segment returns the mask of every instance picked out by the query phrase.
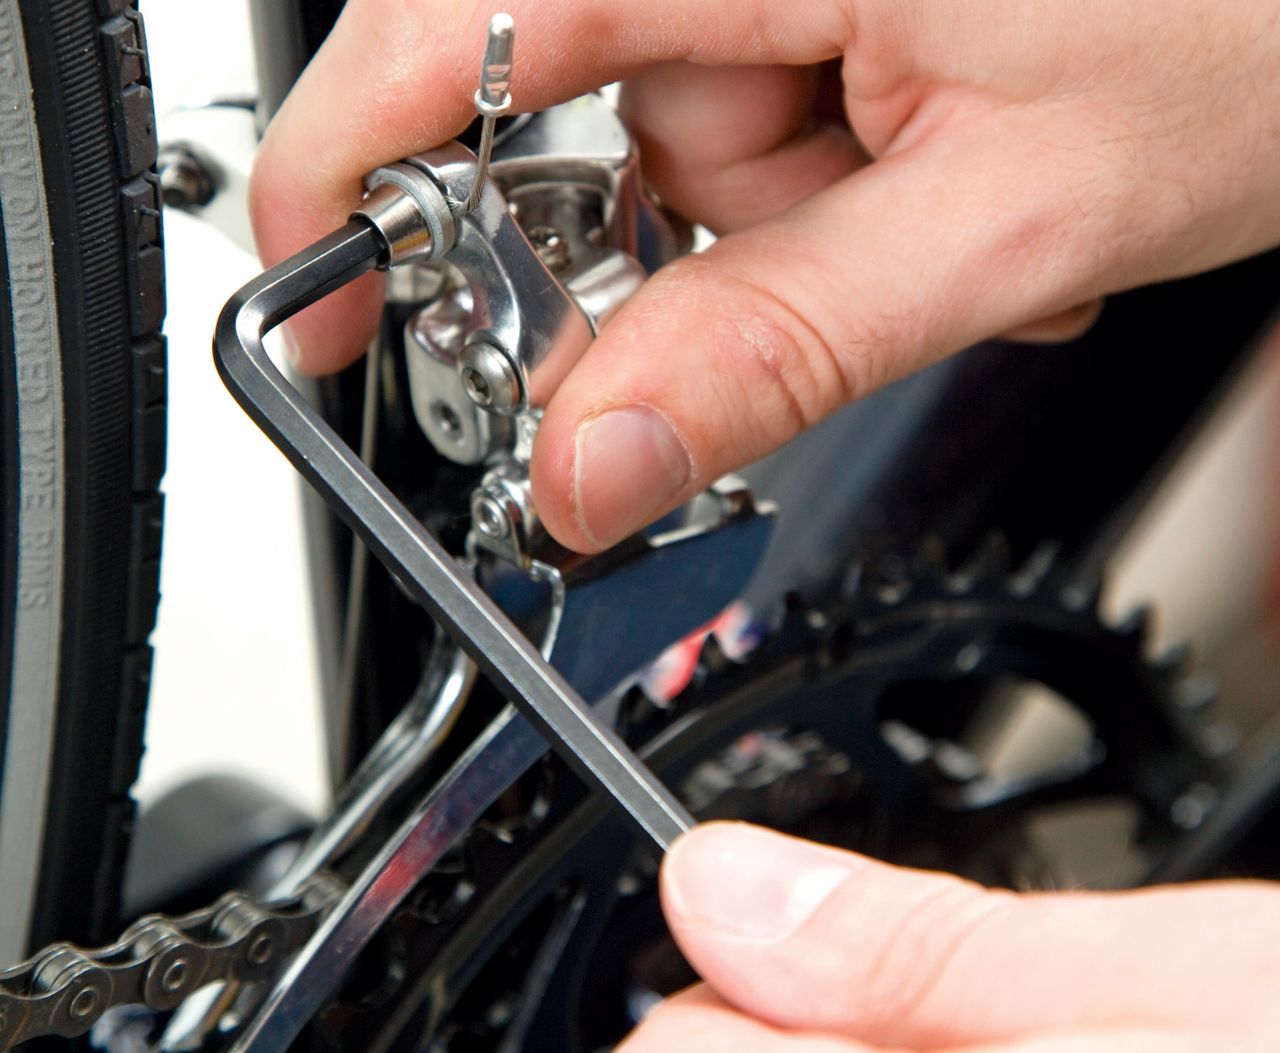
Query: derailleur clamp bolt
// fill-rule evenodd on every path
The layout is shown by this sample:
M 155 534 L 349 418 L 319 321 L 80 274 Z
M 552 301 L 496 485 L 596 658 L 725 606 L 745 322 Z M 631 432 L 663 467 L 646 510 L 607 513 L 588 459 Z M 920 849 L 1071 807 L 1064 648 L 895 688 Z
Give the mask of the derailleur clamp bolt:
M 408 162 L 399 162 L 376 169 L 364 180 L 368 193 L 350 217 L 373 227 L 384 243 L 384 255 L 378 262 L 380 269 L 412 261 L 440 258 L 452 249 L 457 237 L 454 212 L 446 195 L 427 173 Z

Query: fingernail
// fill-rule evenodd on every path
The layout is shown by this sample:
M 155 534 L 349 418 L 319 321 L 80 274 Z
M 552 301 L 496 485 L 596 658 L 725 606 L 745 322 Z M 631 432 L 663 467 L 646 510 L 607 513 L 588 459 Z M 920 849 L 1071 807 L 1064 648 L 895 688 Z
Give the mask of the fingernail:
M 648 524 L 684 488 L 692 475 L 689 452 L 669 421 L 659 412 L 647 406 L 629 406 L 608 411 L 581 424 L 575 436 L 575 465 L 572 497 L 578 523 L 590 540 L 601 546 L 612 544 Z
M 697 830 L 677 841 L 664 862 L 662 878 L 666 907 L 674 922 L 714 930 L 725 936 L 756 941 L 781 940 L 798 930 L 851 874 L 851 868 L 817 846 L 745 825 L 718 824 Z

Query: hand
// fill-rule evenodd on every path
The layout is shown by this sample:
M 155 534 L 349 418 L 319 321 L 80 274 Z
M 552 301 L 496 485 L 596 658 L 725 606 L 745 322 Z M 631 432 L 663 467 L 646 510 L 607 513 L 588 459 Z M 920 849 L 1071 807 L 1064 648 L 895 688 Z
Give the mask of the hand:
M 659 273 L 600 335 L 548 405 L 531 468 L 540 515 L 559 540 L 584 552 L 604 547 L 691 496 L 720 474 L 764 455 L 842 404 L 960 348 L 1004 331 L 1063 337 L 1089 323 L 1100 297 L 1113 291 L 1212 267 L 1280 243 L 1280 12 L 1272 0 L 1030 3 L 1012 0 L 502 0 L 518 21 L 515 107 L 540 109 L 615 79 L 630 78 L 624 109 L 641 142 L 647 175 L 666 202 L 726 235 L 707 253 L 679 261 Z M 470 119 L 477 58 L 494 5 L 473 5 L 466 14 L 443 0 L 352 0 L 266 135 L 250 198 L 264 262 L 273 263 L 343 222 L 358 197 L 362 173 L 458 134 Z M 323 373 L 352 361 L 373 329 L 378 288 L 372 279 L 298 317 L 293 334 L 301 368 Z
M 681 949 L 707 982 L 657 1007 L 618 1053 L 843 1053 L 919 1050 L 959 1053 L 1245 1053 L 1274 1049 L 1280 1019 L 1280 888 L 1240 882 L 1124 893 L 1020 895 L 989 891 L 955 878 L 902 869 L 744 825 L 716 824 L 698 828 L 678 841 L 662 866 L 662 896 L 668 920 Z

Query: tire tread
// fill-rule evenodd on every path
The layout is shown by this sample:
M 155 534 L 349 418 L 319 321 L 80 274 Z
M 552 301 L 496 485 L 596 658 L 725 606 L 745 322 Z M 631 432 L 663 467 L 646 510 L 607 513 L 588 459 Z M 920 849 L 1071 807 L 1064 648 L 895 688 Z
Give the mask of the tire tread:
M 164 501 L 159 488 L 165 465 L 167 405 L 163 233 L 159 182 L 154 170 L 158 147 L 144 25 L 134 0 L 32 0 L 25 16 L 32 67 L 46 88 L 44 110 L 36 98 L 53 220 L 62 225 L 63 243 L 53 245 L 61 301 L 73 287 L 74 314 L 60 304 L 68 420 L 67 598 L 59 706 L 42 874 L 31 938 L 37 946 L 56 938 L 94 944 L 113 936 L 135 807 L 130 792 L 141 762 L 152 658 L 149 642 L 158 604 Z
M 123 222 L 132 343 L 129 353 L 132 395 L 130 428 L 132 439 L 131 543 L 124 654 L 109 785 L 108 836 L 96 881 L 106 900 L 97 906 L 98 917 L 113 917 L 118 910 L 128 845 L 137 810 L 129 792 L 138 775 L 143 754 L 146 711 L 154 652 L 147 641 L 155 624 L 159 595 L 164 500 L 159 488 L 164 473 L 167 438 L 167 344 L 161 332 L 165 311 L 162 201 L 158 175 L 154 172 L 158 146 L 144 24 L 134 0 L 99 0 L 100 34 L 112 97 L 113 129 L 120 166 L 119 198 Z

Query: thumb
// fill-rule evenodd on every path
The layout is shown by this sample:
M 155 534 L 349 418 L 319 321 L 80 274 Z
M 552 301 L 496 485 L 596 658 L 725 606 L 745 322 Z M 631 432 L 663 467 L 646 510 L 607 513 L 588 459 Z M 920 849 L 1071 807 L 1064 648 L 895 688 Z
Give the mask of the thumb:
M 745 825 L 710 824 L 678 839 L 662 866 L 662 898 L 672 932 L 691 963 L 724 1000 L 776 1027 L 842 1034 L 868 1043 L 931 1049 L 1116 1027 L 1242 1030 L 1276 1024 L 1262 991 L 1275 982 L 1280 958 L 1274 947 L 1280 928 L 1280 894 L 1263 886 L 1237 885 L 1110 895 L 1018 895 L 987 890 L 952 877 L 905 870 Z
M 1095 299 L 1105 207 L 1082 214 L 1061 171 L 1064 162 L 1037 154 L 1040 138 L 1014 126 L 1020 119 L 995 112 L 876 161 L 768 221 L 723 238 L 704 253 L 677 261 L 654 276 L 608 325 L 550 400 L 535 450 L 533 477 L 539 513 L 559 540 L 584 552 L 605 547 L 684 501 L 719 476 L 770 452 L 844 403 L 977 341 Z

